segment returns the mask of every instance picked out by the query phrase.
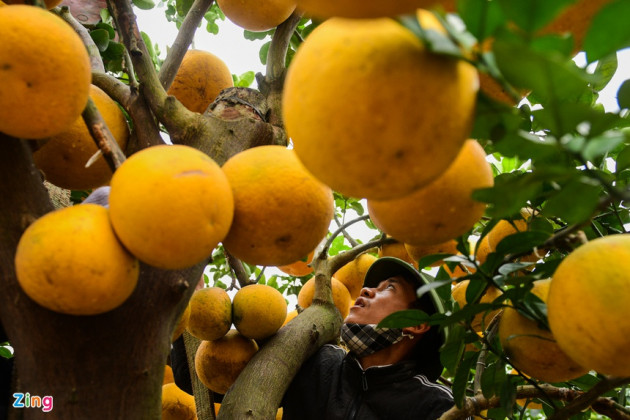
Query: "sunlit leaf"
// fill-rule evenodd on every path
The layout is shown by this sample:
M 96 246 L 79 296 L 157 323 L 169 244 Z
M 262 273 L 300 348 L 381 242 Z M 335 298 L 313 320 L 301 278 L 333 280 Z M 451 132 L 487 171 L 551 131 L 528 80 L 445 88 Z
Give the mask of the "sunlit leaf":
M 580 176 L 573 179 L 563 186 L 557 194 L 549 198 L 543 210 L 543 214 L 548 217 L 558 217 L 569 223 L 579 223 L 591 216 L 599 204 L 599 198 L 602 188 L 597 182 L 584 176 Z
M 583 47 L 589 62 L 593 62 L 613 53 L 618 50 L 628 46 L 630 42 L 630 25 L 628 25 L 628 16 L 630 16 L 630 3 L 626 0 L 616 0 L 605 5 L 593 19 L 584 40 Z

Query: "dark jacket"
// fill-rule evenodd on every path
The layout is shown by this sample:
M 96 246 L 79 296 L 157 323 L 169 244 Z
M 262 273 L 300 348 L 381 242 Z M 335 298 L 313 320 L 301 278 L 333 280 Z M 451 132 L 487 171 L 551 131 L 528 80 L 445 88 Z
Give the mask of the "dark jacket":
M 373 367 L 364 370 L 355 358 L 340 347 L 332 345 L 325 345 L 303 365 L 286 392 L 283 401 L 283 420 L 325 420 L 346 419 L 353 420 L 390 419 L 394 420 L 405 419 L 434 420 L 454 405 L 452 394 L 449 388 L 429 381 L 425 376 L 417 373 L 414 361 L 404 361 L 393 365 Z

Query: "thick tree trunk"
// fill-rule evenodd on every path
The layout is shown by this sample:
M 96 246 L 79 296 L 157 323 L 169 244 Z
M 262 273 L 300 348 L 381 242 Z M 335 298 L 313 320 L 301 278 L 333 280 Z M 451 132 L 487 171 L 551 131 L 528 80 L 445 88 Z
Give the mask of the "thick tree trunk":
M 130 298 L 120 307 L 107 313 L 95 316 L 72 316 L 55 313 L 36 304 L 23 293 L 16 279 L 14 267 L 14 253 L 21 234 L 28 225 L 52 208 L 38 170 L 33 166 L 30 151 L 24 142 L 0 134 L 0 289 L 0 317 L 14 349 L 18 378 L 14 392 L 28 393 L 32 396 L 53 396 L 53 411 L 45 414 L 41 408 L 12 409 L 11 418 L 38 419 L 161 419 L 161 389 L 164 367 L 170 347 L 172 331 L 204 268 L 204 263 L 182 271 L 164 271 L 142 265 L 138 286 Z

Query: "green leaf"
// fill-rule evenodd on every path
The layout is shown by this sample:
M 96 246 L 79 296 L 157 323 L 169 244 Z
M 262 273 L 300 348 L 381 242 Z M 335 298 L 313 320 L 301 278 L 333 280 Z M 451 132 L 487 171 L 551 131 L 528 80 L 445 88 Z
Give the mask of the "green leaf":
M 630 25 L 628 25 L 628 16 L 630 16 L 630 3 L 626 0 L 616 0 L 604 6 L 593 19 L 585 37 L 583 47 L 587 57 L 588 62 L 593 62 L 609 55 L 616 51 L 628 46 L 630 42 Z
M 378 326 L 386 328 L 401 328 L 415 326 L 426 323 L 432 318 L 423 311 L 416 309 L 410 309 L 395 312 L 387 316 L 379 322 Z
M 462 53 L 459 47 L 447 36 L 442 33 L 435 30 L 422 27 L 414 14 L 400 16 L 396 19 L 400 24 L 411 32 L 423 42 L 431 52 L 452 56 L 458 58 L 462 58 Z
M 95 25 L 95 29 L 103 29 L 107 31 L 110 39 L 114 39 L 116 37 L 116 33 L 115 30 L 110 24 L 102 22 L 100 22 Z
M 511 135 L 507 136 L 503 139 L 495 144 L 495 149 L 504 156 L 509 157 L 516 157 L 523 161 L 529 159 L 539 160 L 548 158 L 557 154 L 558 148 L 555 139 L 549 137 L 544 140 L 533 134 L 520 130 Z
M 8 359 L 13 357 L 13 355 L 9 349 L 5 347 L 1 346 L 0 347 L 0 357 L 6 358 Z
M 619 131 L 609 131 L 598 137 L 593 138 L 588 141 L 582 153 L 583 158 L 588 161 L 593 162 L 598 158 L 607 155 L 625 141 L 625 135 Z
M 457 407 L 461 408 L 463 404 L 466 395 L 466 391 L 471 373 L 471 371 L 476 363 L 478 356 L 478 352 L 469 352 L 464 355 L 464 358 L 457 368 L 452 388 L 454 401 Z
M 602 90 L 610 81 L 614 75 L 618 67 L 618 60 L 616 54 L 613 54 L 598 61 L 594 73 L 599 76 L 599 80 L 592 84 L 593 89 L 598 92 Z
M 506 379 L 507 379 L 503 384 L 499 393 L 501 406 L 506 412 L 511 413 L 514 403 L 516 395 L 516 387 L 515 383 L 516 381 L 513 376 L 507 374 Z
M 267 60 L 268 52 L 271 42 L 271 41 L 268 42 L 262 45 L 259 51 L 259 58 L 262 64 L 266 66 Z
M 539 246 L 545 242 L 550 236 L 549 232 L 531 231 L 524 232 L 518 232 L 505 237 L 498 243 L 496 248 L 497 252 L 505 254 L 511 254 L 524 253 L 532 250 L 534 247 Z
M 543 209 L 542 214 L 548 217 L 558 217 L 569 223 L 579 223 L 587 219 L 593 214 L 599 203 L 599 198 L 602 188 L 597 182 L 584 176 L 577 176 L 561 187 L 558 193 L 548 199 L 546 204 Z
M 349 246 L 345 244 L 345 240 L 343 236 L 341 235 L 334 238 L 329 249 L 329 255 L 332 256 L 336 255 L 342 251 L 350 249 L 350 247 Z
M 626 79 L 620 86 L 617 92 L 617 99 L 618 105 L 620 109 L 630 109 L 630 79 Z
M 619 173 L 626 169 L 630 168 L 630 146 L 625 146 L 618 155 L 617 157 L 616 164 L 616 172 Z
M 154 8 L 156 3 L 152 0 L 133 0 L 133 4 L 140 9 L 145 10 L 149 10 Z
M 109 32 L 104 29 L 96 29 L 90 32 L 90 36 L 101 53 L 106 50 L 109 44 L 110 40 Z
M 505 18 L 502 10 L 498 2 L 494 1 L 489 2 L 485 0 L 469 0 L 458 2 L 458 13 L 464 22 L 467 30 L 473 34 L 478 41 L 482 41 L 492 34 L 500 26 L 504 23 Z
M 269 36 L 272 36 L 276 29 L 272 29 L 272 30 L 261 32 L 256 32 L 245 30 L 244 31 L 244 38 L 251 41 L 260 40 L 264 39 Z
M 219 33 L 219 28 L 218 24 L 214 21 L 208 21 L 206 25 L 206 31 L 211 34 L 216 35 Z
M 499 393 L 501 388 L 506 380 L 505 362 L 500 360 L 498 361 L 487 365 L 481 376 L 481 386 L 483 394 L 487 399 Z
M 490 216 L 498 218 L 503 218 L 518 213 L 522 207 L 526 206 L 527 202 L 531 197 L 535 197 L 542 189 L 541 180 L 538 174 L 530 173 L 512 173 L 508 174 L 501 174 L 495 178 L 495 186 L 488 188 L 475 190 L 472 195 L 473 199 L 490 204 L 491 206 L 487 211 Z
M 255 72 L 253 71 L 249 71 L 244 73 L 239 76 L 233 75 L 234 85 L 236 87 L 248 87 L 254 82 L 255 78 Z
M 189 11 L 192 6 L 193 2 L 193 0 L 175 0 L 175 2 L 176 10 L 179 16 L 185 17 Z
M 450 372 L 455 372 L 457 365 L 459 362 L 464 351 L 465 345 L 464 336 L 465 338 L 466 331 L 462 325 L 455 324 L 450 327 L 446 342 L 440 351 L 440 360 L 446 369 Z
M 487 287 L 487 283 L 484 281 L 475 281 L 471 280 L 466 288 L 465 298 L 467 303 L 471 304 L 474 302 L 478 302 Z
M 526 44 L 509 36 L 498 37 L 493 44 L 493 49 L 498 67 L 508 82 L 514 86 L 529 90 L 539 99 L 544 107 L 552 107 L 560 113 L 566 102 L 576 102 L 588 87 L 588 81 L 596 79 L 587 75 L 583 69 L 579 69 L 572 60 L 566 60 L 561 54 L 553 54 L 536 51 Z
M 498 0 L 501 6 L 505 15 L 523 30 L 532 33 L 543 28 L 548 23 L 556 17 L 561 10 L 568 5 L 575 2 L 577 0 Z

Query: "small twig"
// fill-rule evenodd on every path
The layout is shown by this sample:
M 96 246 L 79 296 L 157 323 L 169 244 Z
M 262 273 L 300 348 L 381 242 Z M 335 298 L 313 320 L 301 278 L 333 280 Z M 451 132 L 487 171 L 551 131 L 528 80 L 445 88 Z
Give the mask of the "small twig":
M 475 375 L 473 381 L 473 392 L 475 396 L 482 394 L 481 379 L 486 366 L 486 359 L 489 352 L 489 347 L 488 343 L 492 341 L 498 330 L 500 316 L 497 314 L 490 323 L 484 335 L 485 339 L 477 359 L 477 366 L 475 370 Z
M 343 224 L 334 232 L 332 234 L 328 239 L 323 248 L 321 254 L 326 255 L 334 239 L 348 227 L 353 224 L 361 221 L 369 219 L 369 215 L 364 215 Z
M 98 48 L 89 34 L 88 30 L 79 22 L 74 17 L 67 6 L 62 6 L 62 7 L 51 10 L 58 15 L 72 27 L 82 40 L 87 50 L 90 59 L 90 63 L 92 71 L 95 72 L 105 73 L 105 68 Z
M 392 238 L 381 238 L 381 239 L 362 244 L 355 247 L 349 250 L 340 253 L 328 259 L 328 266 L 332 272 L 330 273 L 335 273 L 337 270 L 356 258 L 360 254 L 373 248 L 377 248 L 391 239 Z
M 125 160 L 126 158 L 99 112 L 91 98 L 89 98 L 86 106 L 82 114 L 85 123 L 99 150 L 102 154 L 113 173 Z
M 354 247 L 358 245 L 358 242 L 344 229 L 343 228 L 342 233 L 351 246 Z M 338 216 L 335 213 L 334 218 L 334 219 L 338 227 L 341 227 L 343 223 L 339 220 Z
M 254 283 L 250 281 L 249 276 L 245 270 L 241 261 L 235 257 L 224 248 L 224 253 L 226 257 L 228 264 L 234 273 L 239 283 L 240 287 L 244 287 L 250 284 Z
M 136 77 L 132 60 L 128 50 L 125 47 L 124 52 L 124 64 L 125 70 L 129 78 L 129 87 L 132 89 L 138 89 L 139 83 Z
M 179 29 L 176 37 L 161 67 L 158 75 L 160 82 L 166 91 L 168 90 L 173 81 L 184 56 L 194 37 L 195 33 L 205 14 L 212 5 L 213 0 L 195 0 L 185 17 Z

